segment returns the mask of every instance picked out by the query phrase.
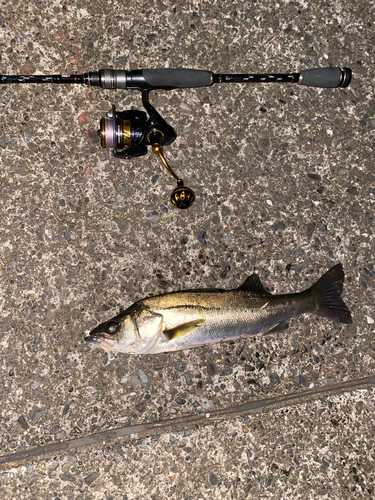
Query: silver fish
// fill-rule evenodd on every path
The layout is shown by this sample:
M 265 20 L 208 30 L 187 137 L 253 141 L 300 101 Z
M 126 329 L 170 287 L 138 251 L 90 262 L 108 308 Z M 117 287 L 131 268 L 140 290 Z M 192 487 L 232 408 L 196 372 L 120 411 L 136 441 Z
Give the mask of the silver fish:
M 338 263 L 328 271 L 311 287 L 299 293 L 273 295 L 266 290 L 257 275 L 253 274 L 238 288 L 231 290 L 205 289 L 180 291 L 156 296 L 140 300 L 112 319 L 101 324 L 84 339 L 90 344 L 101 347 L 108 351 L 138 354 L 153 354 L 162 352 L 175 351 L 251 337 L 256 335 L 284 331 L 288 326 L 287 319 L 308 313 L 346 324 L 352 323 L 351 313 L 341 298 L 343 288 L 344 276 L 342 265 Z

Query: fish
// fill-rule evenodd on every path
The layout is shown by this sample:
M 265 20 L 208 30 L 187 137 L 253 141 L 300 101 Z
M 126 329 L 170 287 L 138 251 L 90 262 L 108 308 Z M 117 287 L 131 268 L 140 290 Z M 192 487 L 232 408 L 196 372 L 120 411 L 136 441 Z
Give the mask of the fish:
M 185 290 L 162 294 L 139 300 L 113 318 L 100 324 L 85 337 L 85 341 L 110 353 L 151 354 L 176 351 L 243 339 L 259 335 L 283 332 L 289 327 L 287 320 L 305 314 L 311 314 L 344 324 L 352 323 L 351 313 L 341 297 L 343 291 L 344 275 L 343 266 L 339 263 L 332 267 L 311 287 L 301 292 L 286 294 L 272 294 L 266 290 L 257 274 L 252 274 L 237 288 L 229 290 L 221 289 L 207 289 Z

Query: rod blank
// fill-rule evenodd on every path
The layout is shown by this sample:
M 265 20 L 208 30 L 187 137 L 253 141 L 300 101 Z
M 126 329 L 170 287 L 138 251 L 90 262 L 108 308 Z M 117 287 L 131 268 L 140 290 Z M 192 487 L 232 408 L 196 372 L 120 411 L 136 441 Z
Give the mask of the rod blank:
M 329 67 L 304 70 L 298 73 L 274 74 L 215 74 L 207 70 L 185 69 L 145 69 L 128 71 L 124 70 L 103 69 L 98 71 L 81 74 L 64 75 L 0 75 L 0 84 L 25 83 L 85 84 L 109 89 L 113 88 L 130 89 L 143 89 L 147 90 L 160 89 L 191 88 L 209 86 L 215 83 L 295 83 L 307 86 L 325 88 L 347 87 L 351 80 L 352 73 L 349 68 Z

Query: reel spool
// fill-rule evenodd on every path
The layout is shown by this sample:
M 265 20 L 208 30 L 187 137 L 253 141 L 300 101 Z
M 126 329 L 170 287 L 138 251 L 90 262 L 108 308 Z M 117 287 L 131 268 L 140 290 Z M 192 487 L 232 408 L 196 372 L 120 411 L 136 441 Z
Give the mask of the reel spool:
M 147 154 L 147 148 L 142 142 L 147 120 L 147 116 L 145 112 L 133 110 L 121 112 L 116 112 L 115 105 L 113 105 L 112 110 L 107 113 L 107 117 L 100 120 L 100 130 L 98 130 L 98 135 L 101 140 L 101 144 L 102 148 L 112 148 L 116 151 L 124 151 L 122 156 L 131 158 Z

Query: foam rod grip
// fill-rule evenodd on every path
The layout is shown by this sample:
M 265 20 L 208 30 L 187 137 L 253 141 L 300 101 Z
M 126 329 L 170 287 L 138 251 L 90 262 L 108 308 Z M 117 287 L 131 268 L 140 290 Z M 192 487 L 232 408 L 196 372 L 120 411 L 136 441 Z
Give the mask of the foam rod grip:
M 188 88 L 210 86 L 213 82 L 213 72 L 206 70 L 184 69 L 143 69 L 142 73 L 145 80 L 152 88 L 163 88 L 167 87 L 178 88 Z
M 340 87 L 344 88 L 348 86 L 351 80 L 352 73 L 349 68 L 328 67 L 326 68 L 319 68 L 300 71 L 300 76 L 301 80 L 299 84 L 307 86 L 325 88 L 333 88 Z

